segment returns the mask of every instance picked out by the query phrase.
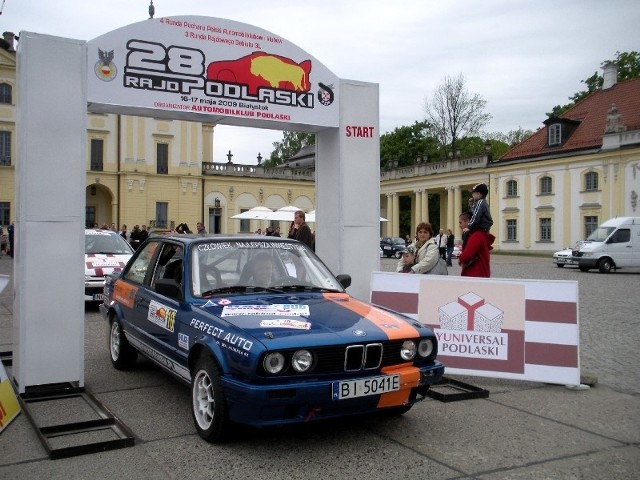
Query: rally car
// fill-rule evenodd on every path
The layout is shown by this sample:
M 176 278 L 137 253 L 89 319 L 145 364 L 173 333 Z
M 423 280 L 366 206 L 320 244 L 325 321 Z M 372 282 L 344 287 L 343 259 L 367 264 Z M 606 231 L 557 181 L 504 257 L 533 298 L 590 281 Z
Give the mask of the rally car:
M 436 360 L 438 345 L 433 331 L 413 319 L 350 297 L 345 290 L 352 280 L 347 274 L 335 277 L 311 250 L 296 240 L 274 237 L 206 237 L 179 235 L 148 238 L 120 274 L 111 276 L 106 282 L 101 313 L 108 322 L 111 364 L 117 369 L 134 368 L 138 354 L 142 354 L 191 388 L 191 406 L 195 427 L 201 437 L 210 442 L 224 441 L 231 431 L 230 424 L 234 422 L 260 427 L 313 421 L 349 415 L 377 412 L 400 414 L 409 410 L 444 373 L 444 366 Z
M 110 230 L 102 229 L 85 229 L 85 236 L 85 302 L 102 302 L 105 278 L 110 275 L 121 271 L 133 254 L 133 250 L 124 238 L 119 234 Z

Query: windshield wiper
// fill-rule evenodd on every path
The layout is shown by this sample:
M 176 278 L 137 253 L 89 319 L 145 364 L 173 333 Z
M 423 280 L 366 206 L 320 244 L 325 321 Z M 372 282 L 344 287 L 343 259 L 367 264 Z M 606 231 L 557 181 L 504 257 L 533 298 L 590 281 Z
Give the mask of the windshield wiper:
M 322 292 L 340 292 L 339 290 L 305 284 L 296 284 L 292 285 L 288 285 L 276 286 L 283 291 L 299 291 Z

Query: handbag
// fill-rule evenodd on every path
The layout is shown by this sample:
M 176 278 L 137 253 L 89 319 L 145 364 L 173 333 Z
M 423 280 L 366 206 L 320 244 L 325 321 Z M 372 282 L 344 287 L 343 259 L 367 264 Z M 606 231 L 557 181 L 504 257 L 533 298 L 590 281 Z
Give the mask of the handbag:
M 446 263 L 446 262 L 442 257 L 438 257 L 438 259 L 435 265 L 428 271 L 424 272 L 424 274 L 435 275 L 448 275 L 448 269 Z

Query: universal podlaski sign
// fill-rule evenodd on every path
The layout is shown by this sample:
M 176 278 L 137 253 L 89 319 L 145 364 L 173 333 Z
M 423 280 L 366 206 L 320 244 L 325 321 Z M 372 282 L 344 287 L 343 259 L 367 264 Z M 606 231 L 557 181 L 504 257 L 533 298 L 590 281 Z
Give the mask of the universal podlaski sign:
M 88 42 L 88 94 L 89 110 L 96 112 L 113 112 L 118 105 L 137 108 L 147 115 L 193 120 L 204 114 L 202 121 L 224 123 L 242 126 L 284 127 L 272 124 L 306 124 L 318 127 L 339 127 L 339 79 L 322 64 L 303 50 L 280 37 L 257 27 L 225 19 L 195 16 L 179 16 L 145 20 L 108 33 Z

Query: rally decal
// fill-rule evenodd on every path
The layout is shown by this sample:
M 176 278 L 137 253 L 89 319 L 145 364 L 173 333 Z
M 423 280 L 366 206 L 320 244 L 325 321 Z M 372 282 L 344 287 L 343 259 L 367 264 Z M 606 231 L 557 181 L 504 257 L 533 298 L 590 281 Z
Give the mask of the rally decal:
M 179 333 L 178 336 L 178 346 L 183 349 L 188 350 L 189 348 L 189 336 L 183 333 Z
M 174 332 L 176 310 L 163 305 L 158 302 L 151 300 L 149 305 L 147 319 L 153 323 L 171 332 Z
M 309 322 L 302 321 L 289 318 L 283 318 L 279 319 L 262 320 L 260 323 L 260 327 L 267 328 L 283 328 L 305 330 L 310 330 L 312 324 Z
M 325 299 L 335 302 L 340 302 L 339 305 L 361 316 L 375 325 L 385 332 L 389 340 L 395 340 L 418 337 L 419 333 L 415 328 L 408 323 L 385 311 L 352 298 L 348 301 L 344 301 L 344 295 L 323 294 Z
M 115 301 L 120 303 L 129 308 L 134 308 L 134 304 L 135 298 L 138 288 L 125 282 L 121 280 L 117 280 L 115 283 L 112 299 Z
M 252 348 L 253 342 L 237 334 L 229 332 L 221 328 L 202 321 L 195 318 L 193 318 L 190 323 L 190 327 L 200 331 L 212 337 L 220 347 L 227 349 L 245 357 L 247 357 Z
M 254 316 L 258 315 L 263 316 L 269 315 L 288 316 L 310 316 L 309 305 L 289 304 L 273 304 L 271 305 L 224 305 L 221 316 L 223 317 L 242 316 Z
M 190 381 L 191 377 L 189 369 L 184 367 L 167 356 L 132 336 L 127 336 L 127 340 L 136 348 L 157 364 L 174 373 L 185 380 Z

